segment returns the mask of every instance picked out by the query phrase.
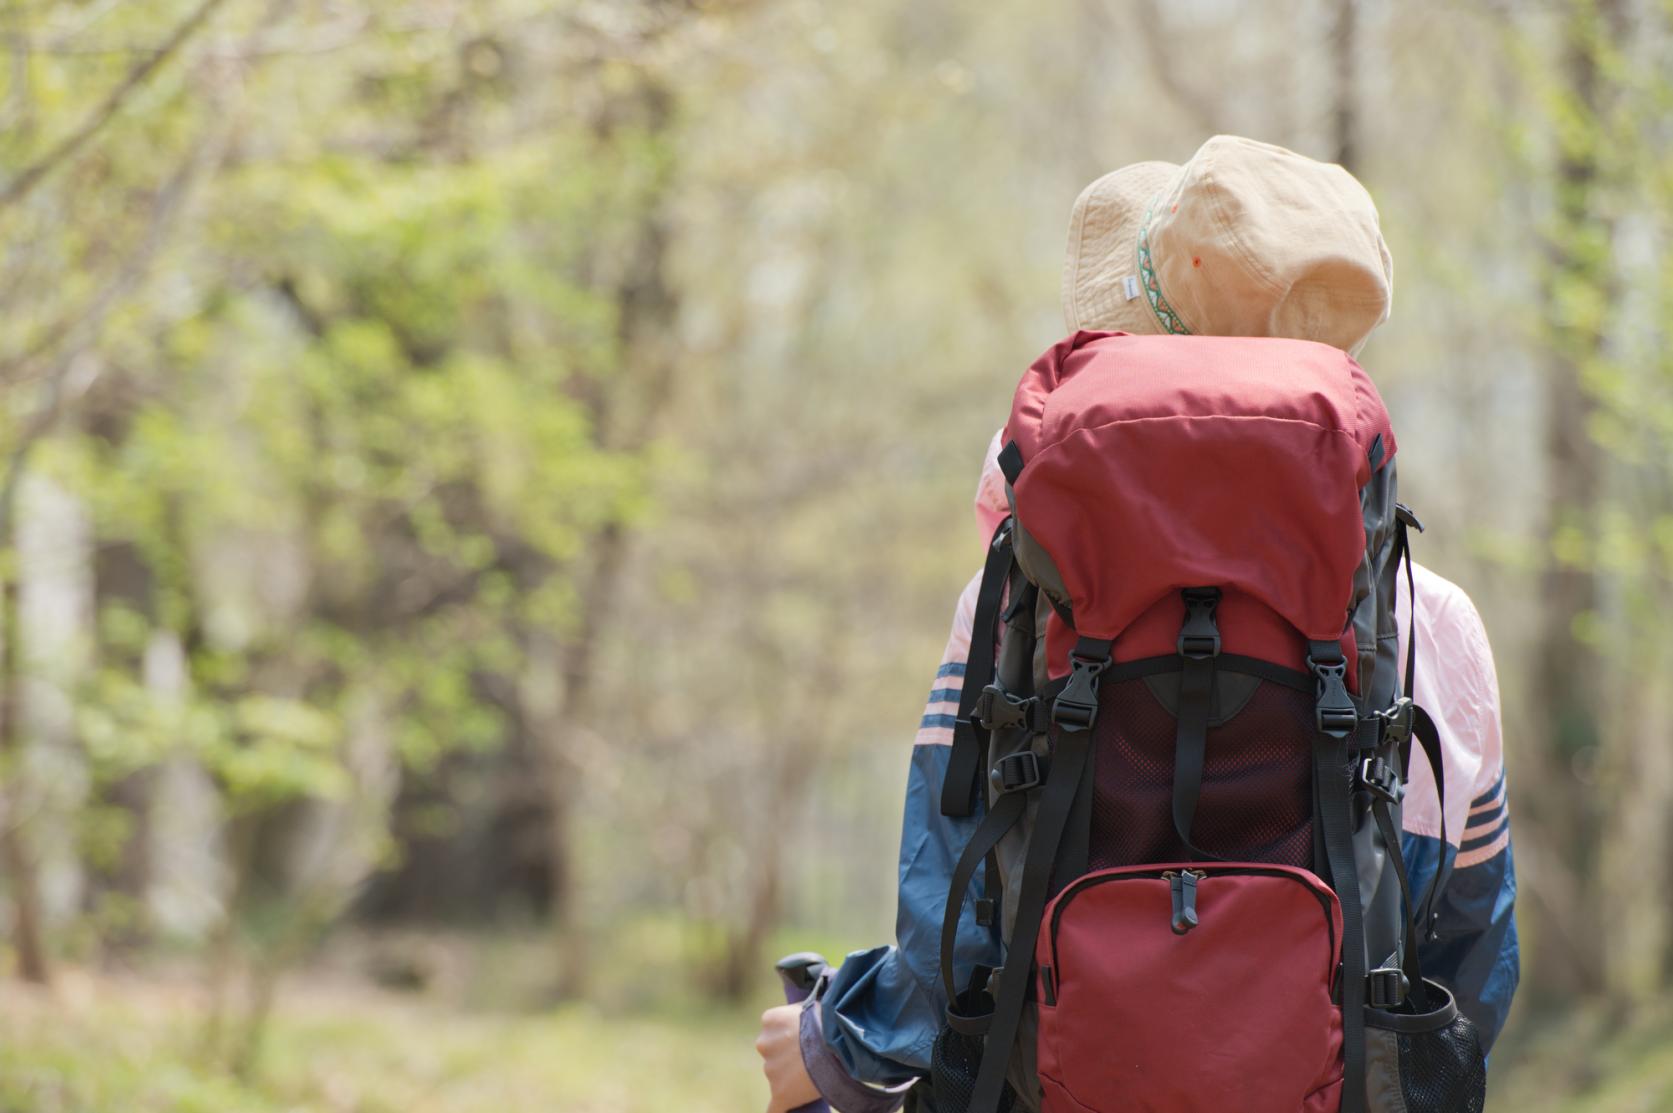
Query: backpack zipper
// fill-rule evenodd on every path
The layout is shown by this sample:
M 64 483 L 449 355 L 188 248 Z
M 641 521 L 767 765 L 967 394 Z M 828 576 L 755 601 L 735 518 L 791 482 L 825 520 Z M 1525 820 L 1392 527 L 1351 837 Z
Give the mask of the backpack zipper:
M 1210 870 L 1190 868 L 1184 869 L 1161 869 L 1096 873 L 1082 877 L 1064 889 L 1055 902 L 1051 917 L 1050 932 L 1054 986 L 1062 981 L 1061 964 L 1057 949 L 1058 928 L 1064 910 L 1076 894 L 1095 885 L 1134 879 L 1169 879 L 1174 904 L 1173 931 L 1181 936 L 1198 924 L 1195 902 L 1197 884 L 1208 877 L 1257 876 L 1275 877 L 1289 880 L 1306 888 L 1317 900 L 1326 919 L 1332 967 L 1338 962 L 1335 924 L 1331 914 L 1331 901 L 1334 894 L 1321 882 L 1315 883 L 1296 870 L 1250 866 Z M 1178 926 L 1187 907 L 1185 894 L 1189 888 L 1189 923 L 1181 930 Z M 1190 875 L 1190 882 L 1184 881 L 1184 875 Z
M 1175 935 L 1184 935 L 1199 924 L 1196 906 L 1197 882 L 1207 876 L 1206 871 L 1191 869 L 1164 871 L 1160 876 L 1169 880 L 1172 903 L 1171 929 Z

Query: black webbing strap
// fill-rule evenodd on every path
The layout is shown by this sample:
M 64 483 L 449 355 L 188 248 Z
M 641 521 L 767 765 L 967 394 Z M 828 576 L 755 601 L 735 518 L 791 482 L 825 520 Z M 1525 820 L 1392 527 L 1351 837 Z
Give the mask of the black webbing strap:
M 996 1113 L 1003 1095 L 1007 1070 L 1034 967 L 1034 954 L 1057 850 L 1085 770 L 1092 743 L 1091 729 L 1060 729 L 1033 827 L 1024 866 L 1013 936 L 1008 942 L 996 1003 L 968 1113 Z
M 1372 804 L 1372 812 L 1384 842 L 1386 851 L 1395 870 L 1406 915 L 1415 920 L 1418 910 L 1414 903 L 1407 869 L 1404 860 L 1399 832 L 1395 827 L 1388 802 L 1381 798 L 1375 798 Z M 1419 954 L 1419 935 L 1410 919 L 1403 934 L 1404 950 L 1402 968 L 1408 980 L 1410 996 L 1418 1013 L 1429 1012 L 1427 989 L 1423 980 Z
M 1095 778 L 1089 775 L 1082 777 L 1072 804 L 1064 832 L 1060 839 L 1051 876 L 1050 894 L 1055 894 L 1069 882 L 1087 872 L 1090 853 L 1090 833 L 1094 796 Z
M 1408 603 L 1406 653 L 1403 690 L 1401 694 L 1414 699 L 1415 667 L 1416 652 L 1415 623 L 1416 608 L 1415 583 L 1407 518 L 1421 531 L 1422 525 L 1402 504 L 1396 504 L 1396 538 L 1394 559 L 1398 562 L 1403 562 L 1408 589 Z
M 1341 1002 L 1343 1022 L 1344 1080 L 1341 1103 L 1341 1113 L 1365 1113 L 1366 1092 L 1365 1071 L 1366 1067 L 1365 1026 L 1366 965 L 1365 940 L 1356 855 L 1350 810 L 1354 777 L 1343 742 L 1319 730 L 1314 735 L 1314 779 L 1319 822 L 1331 883 L 1337 893 L 1343 916 Z
M 1220 651 L 1220 636 L 1213 616 L 1221 593 L 1214 588 L 1195 588 L 1182 591 L 1186 610 L 1176 649 L 1181 659 L 1172 792 L 1172 817 L 1177 836 L 1191 853 L 1206 860 L 1218 858 L 1193 844 L 1190 836 L 1202 784 L 1211 701 L 1215 679 L 1215 663 Z
M 997 526 L 985 563 L 975 608 L 969 653 L 966 660 L 947 771 L 942 785 L 941 814 L 951 817 L 969 817 L 974 811 L 980 789 L 987 733 L 973 718 L 973 712 L 985 688 L 992 682 L 995 665 L 995 644 L 1002 599 L 1014 557 L 1010 536 L 1011 523 L 1009 517 Z
M 1427 939 L 1435 921 L 1435 905 L 1450 879 L 1452 863 L 1448 860 L 1445 809 L 1445 776 L 1440 739 L 1433 719 L 1422 707 L 1413 706 L 1412 734 L 1420 743 L 1433 772 L 1440 818 L 1440 849 L 1435 874 L 1431 881 L 1423 903 L 1421 924 L 1414 926 L 1422 938 Z
M 1094 777 L 1083 775 L 1074 798 L 1064 832 L 1060 839 L 1051 876 L 1050 893 L 1054 893 L 1071 880 L 1087 872 L 1090 853 L 1090 833 L 1094 792 Z M 1077 640 L 1074 656 L 1099 662 L 1097 677 L 1098 683 L 1108 683 L 1107 676 L 1115 667 L 1108 661 L 1112 642 L 1082 637 Z M 1074 680 L 1073 672 L 1065 681 L 1064 687 Z M 1054 716 L 1057 710 L 1055 699 L 1051 705 Z
M 958 927 L 966 893 L 977 867 L 1025 812 L 1027 793 L 1019 791 L 1002 794 L 980 823 L 967 844 L 954 870 L 945 907 L 941 939 L 941 974 L 950 1010 L 957 1000 L 953 961 Z
M 1020 563 L 1013 560 L 1009 578 L 1008 598 L 999 619 L 1005 626 L 1004 641 L 996 668 L 998 687 L 1028 693 L 1033 691 L 1033 659 L 1036 642 L 1035 619 L 1038 588 L 1026 578 Z M 989 849 L 984 874 L 984 899 L 978 903 L 977 922 L 992 927 L 996 941 L 999 937 L 1003 893 L 996 850 Z M 1032 734 L 1044 733 L 1048 725 L 1044 705 L 1031 695 L 1020 701 L 1030 712 L 1022 725 Z M 987 764 L 992 748 L 993 727 L 988 727 L 990 743 L 983 750 L 983 765 Z
M 1196 808 L 1199 801 L 1205 757 L 1211 694 L 1214 682 L 1214 658 L 1187 659 L 1183 663 L 1180 679 L 1172 793 L 1172 817 L 1177 836 L 1191 853 L 1203 858 L 1215 858 L 1192 843 L 1190 836 Z

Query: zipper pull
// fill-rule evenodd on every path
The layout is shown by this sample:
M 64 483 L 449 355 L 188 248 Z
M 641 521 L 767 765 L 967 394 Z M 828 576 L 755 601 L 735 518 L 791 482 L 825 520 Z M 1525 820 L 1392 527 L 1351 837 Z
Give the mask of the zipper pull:
M 1163 876 L 1169 879 L 1172 902 L 1171 928 L 1175 935 L 1184 935 L 1199 924 L 1196 906 L 1197 883 L 1202 874 L 1198 871 L 1185 870 L 1181 871 L 1166 871 Z

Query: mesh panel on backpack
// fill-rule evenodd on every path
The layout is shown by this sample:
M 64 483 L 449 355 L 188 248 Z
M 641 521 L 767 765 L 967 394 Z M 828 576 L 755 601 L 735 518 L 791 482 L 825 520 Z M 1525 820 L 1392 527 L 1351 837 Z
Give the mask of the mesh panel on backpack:
M 1485 1106 L 1486 1067 L 1476 1026 L 1461 1013 L 1449 1024 L 1428 1033 L 1401 1033 L 1398 1037 L 1401 1082 L 1408 1113 L 1482 1113 Z
M 1228 721 L 1208 730 L 1202 787 L 1191 835 L 1199 848 L 1222 859 L 1269 862 L 1312 868 L 1311 740 L 1315 702 L 1308 694 L 1263 681 L 1241 710 Z M 1141 678 L 1102 686 L 1095 732 L 1095 781 L 1088 864 L 1095 869 L 1146 863 L 1189 860 L 1195 857 L 1178 839 L 1171 816 L 1176 721 Z
M 959 1032 L 949 1025 L 944 1025 L 932 1047 L 930 1086 L 935 1110 L 956 1113 L 967 1109 L 973 1097 L 983 1055 L 984 1041 L 983 1036 Z M 994 1003 L 985 992 L 971 989 L 959 995 L 955 1009 L 968 1015 L 980 1015 L 991 1011 Z M 998 1105 L 998 1113 L 1010 1113 L 1015 1105 L 1015 1094 L 1007 1084 Z

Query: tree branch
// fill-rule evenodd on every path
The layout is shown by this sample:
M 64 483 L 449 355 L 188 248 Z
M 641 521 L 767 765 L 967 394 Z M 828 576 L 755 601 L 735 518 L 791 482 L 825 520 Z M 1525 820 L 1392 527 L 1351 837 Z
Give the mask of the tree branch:
M 195 11 L 185 19 L 155 52 L 132 68 L 127 75 L 88 116 L 82 123 L 38 160 L 18 174 L 0 193 L 0 209 L 19 202 L 35 189 L 52 171 L 79 151 L 114 117 L 130 97 L 171 58 L 226 0 L 203 0 Z
M 82 395 L 96 382 L 96 372 L 80 383 L 72 383 L 72 373 L 92 342 L 98 326 L 120 298 L 142 278 L 165 241 L 193 183 L 222 154 L 234 114 L 228 111 L 195 145 L 159 191 L 145 234 L 118 270 L 81 313 L 54 328 L 50 346 L 37 344 L 30 354 L 38 357 L 58 346 L 68 347 L 46 378 L 45 399 L 25 423 L 9 455 L 0 485 L 0 546 L 9 544 L 17 492 L 31 452 L 57 421 L 72 393 Z

